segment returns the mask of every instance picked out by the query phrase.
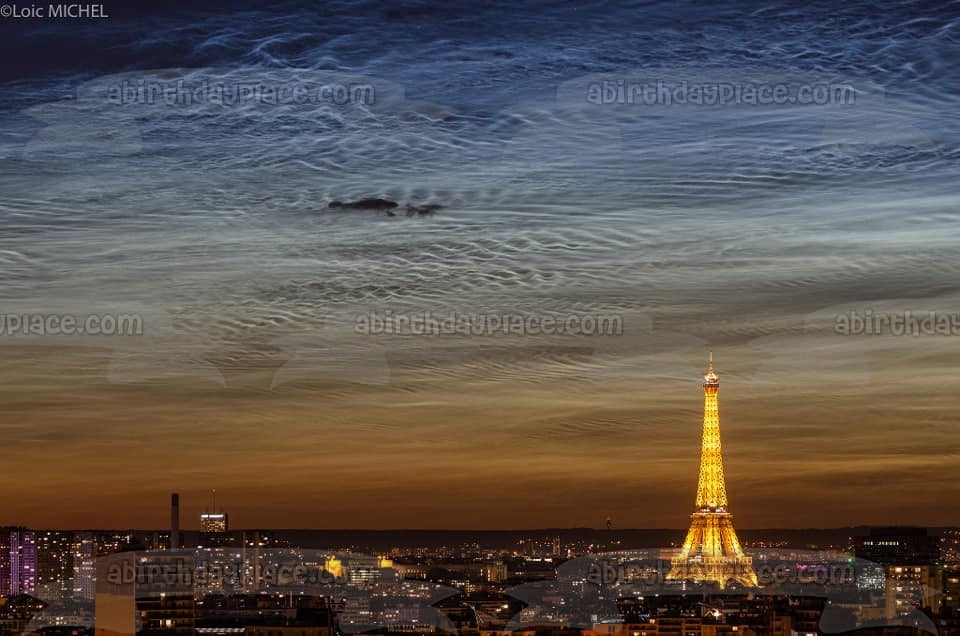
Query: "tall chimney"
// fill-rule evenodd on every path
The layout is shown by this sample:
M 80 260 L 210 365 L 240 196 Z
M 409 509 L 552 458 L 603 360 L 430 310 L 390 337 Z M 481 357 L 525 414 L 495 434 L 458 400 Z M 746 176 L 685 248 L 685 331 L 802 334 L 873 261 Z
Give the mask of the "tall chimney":
M 171 520 L 170 543 L 170 548 L 172 551 L 180 548 L 179 512 L 179 494 L 174 492 L 171 496 Z

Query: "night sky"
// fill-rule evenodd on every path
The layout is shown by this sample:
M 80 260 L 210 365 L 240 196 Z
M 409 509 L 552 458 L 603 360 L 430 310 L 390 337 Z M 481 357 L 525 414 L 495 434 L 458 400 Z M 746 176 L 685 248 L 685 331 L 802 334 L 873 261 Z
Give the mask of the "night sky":
M 819 527 L 865 524 L 957 525 L 957 365 L 960 343 L 960 232 L 956 179 L 959 135 L 956 6 L 791 4 L 774 2 L 698 7 L 682 3 L 489 5 L 404 3 L 388 6 L 353 0 L 306 8 L 293 4 L 192 9 L 175 5 L 138 16 L 120 7 L 103 20 L 4 19 L 0 95 L 0 314 L 139 316 L 143 332 L 121 336 L 72 335 L 0 333 L 3 470 L 0 526 L 165 528 L 169 493 L 180 492 L 186 528 L 192 527 L 214 488 L 234 527 L 498 529 L 587 526 L 683 528 L 694 505 L 707 354 L 714 351 L 730 509 L 738 528 Z M 591 104 L 589 86 L 618 81 L 676 86 L 852 86 L 857 99 L 847 104 Z M 108 99 L 110 88 L 138 83 L 370 87 L 377 99 L 367 103 L 118 104 Z M 356 325 L 388 311 L 395 315 L 617 317 L 620 334 L 369 334 Z M 374 197 L 398 202 L 392 211 L 328 207 Z M 905 334 L 886 322 L 873 334 L 857 318 L 907 318 Z

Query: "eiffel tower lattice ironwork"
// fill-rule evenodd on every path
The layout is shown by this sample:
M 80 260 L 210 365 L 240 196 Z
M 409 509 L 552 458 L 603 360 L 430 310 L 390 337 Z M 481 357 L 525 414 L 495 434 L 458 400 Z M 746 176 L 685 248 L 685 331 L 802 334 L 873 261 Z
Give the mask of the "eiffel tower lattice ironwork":
M 703 387 L 705 395 L 700 465 L 695 510 L 691 516 L 692 521 L 680 553 L 671 559 L 671 568 L 667 578 L 689 580 L 704 583 L 717 583 L 724 588 L 731 582 L 750 587 L 757 587 L 758 581 L 752 563 L 752 558 L 745 555 L 733 526 L 732 516 L 727 510 L 727 498 L 723 468 L 717 395 L 719 388 L 719 379 L 713 368 L 713 356 L 710 352 L 708 373 L 704 376 Z

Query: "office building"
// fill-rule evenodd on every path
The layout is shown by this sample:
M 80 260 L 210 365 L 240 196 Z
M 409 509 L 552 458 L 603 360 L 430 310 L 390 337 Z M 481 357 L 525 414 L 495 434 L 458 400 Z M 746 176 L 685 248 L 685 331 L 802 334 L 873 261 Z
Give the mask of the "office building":
M 37 537 L 34 531 L 23 528 L 2 528 L 0 532 L 0 595 L 7 596 L 33 593 L 36 587 L 37 577 Z

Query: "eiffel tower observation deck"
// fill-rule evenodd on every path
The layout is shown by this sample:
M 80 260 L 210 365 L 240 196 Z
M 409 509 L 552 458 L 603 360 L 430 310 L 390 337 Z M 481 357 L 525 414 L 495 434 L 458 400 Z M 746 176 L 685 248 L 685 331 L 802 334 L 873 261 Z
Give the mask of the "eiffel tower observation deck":
M 671 568 L 667 578 L 674 580 L 689 580 L 699 583 L 716 583 L 724 588 L 732 582 L 749 587 L 756 587 L 758 582 L 751 558 L 744 554 L 732 522 L 732 515 L 727 510 L 728 503 L 723 468 L 718 406 L 719 379 L 713 368 L 712 351 L 709 357 L 709 369 L 703 380 L 704 404 L 700 466 L 695 506 L 690 527 L 680 553 L 671 559 Z

